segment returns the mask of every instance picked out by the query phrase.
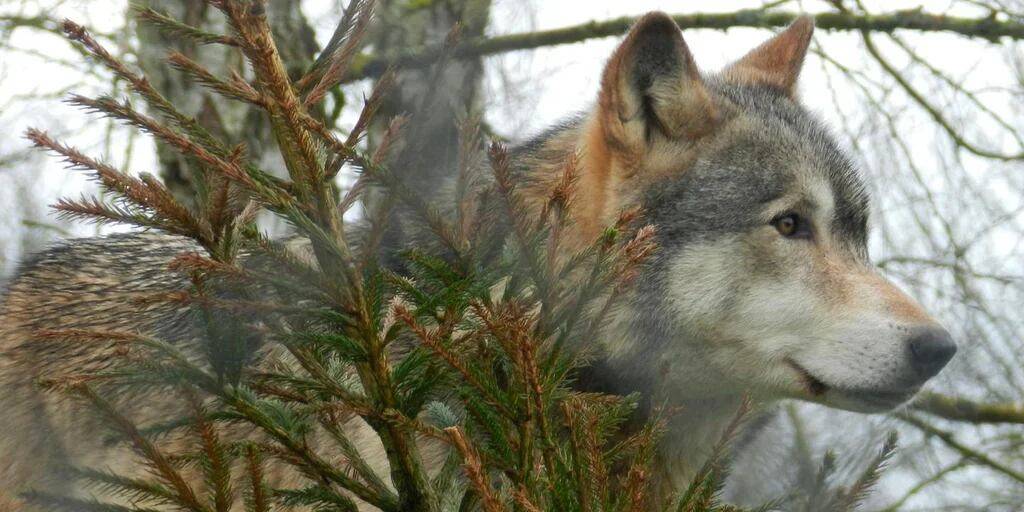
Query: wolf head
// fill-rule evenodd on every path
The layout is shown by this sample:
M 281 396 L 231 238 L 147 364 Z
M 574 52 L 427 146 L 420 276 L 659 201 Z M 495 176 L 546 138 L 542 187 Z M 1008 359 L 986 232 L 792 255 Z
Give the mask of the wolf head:
M 606 224 L 611 215 L 625 207 L 640 205 L 658 229 L 659 253 L 638 285 L 630 307 L 623 311 L 620 336 L 605 349 L 618 380 L 653 386 L 670 400 L 749 392 L 765 399 L 794 397 L 852 410 L 880 412 L 904 403 L 945 366 L 957 349 L 949 334 L 913 300 L 872 268 L 867 254 L 868 202 L 862 175 L 821 124 L 796 101 L 796 82 L 813 32 L 813 21 L 804 17 L 718 74 L 702 74 L 698 69 L 677 25 L 666 14 L 654 13 L 639 20 L 606 65 L 597 107 L 576 127 L 573 144 L 583 161 L 576 219 L 582 231 Z

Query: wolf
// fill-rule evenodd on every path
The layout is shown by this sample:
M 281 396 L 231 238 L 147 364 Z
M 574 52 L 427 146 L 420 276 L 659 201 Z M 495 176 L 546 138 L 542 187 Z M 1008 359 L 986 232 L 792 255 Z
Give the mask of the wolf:
M 690 480 L 744 399 L 763 407 L 782 399 L 799 399 L 850 411 L 885 412 L 906 403 L 951 360 L 958 348 L 948 332 L 916 302 L 871 266 L 867 246 L 870 203 L 863 174 L 820 121 L 800 104 L 797 83 L 813 31 L 813 20 L 806 16 L 717 73 L 701 72 L 673 18 L 653 12 L 639 19 L 606 63 L 595 106 L 514 149 L 513 158 L 526 204 L 538 209 L 557 182 L 566 159 L 578 159 L 577 199 L 569 204 L 572 231 L 566 238 L 580 244 L 593 239 L 625 209 L 640 207 L 655 229 L 658 248 L 613 318 L 596 362 L 581 377 L 579 386 L 619 393 L 641 392 L 649 410 L 656 404 L 675 408 L 657 456 L 660 483 L 677 488 Z M 103 368 L 114 348 L 63 345 L 33 337 L 39 329 L 131 327 L 179 341 L 186 350 L 197 350 L 186 311 L 165 305 L 138 306 L 131 297 L 188 286 L 163 270 L 174 255 L 196 247 L 181 238 L 151 233 L 69 241 L 34 258 L 10 284 L 0 315 L 0 402 L 4 427 L 0 439 L 0 488 L 12 493 L 35 486 L 74 492 L 59 467 L 97 465 L 131 471 L 130 453 L 97 440 L 92 426 L 66 403 L 38 391 L 32 381 L 40 375 Z M 140 421 L 160 418 L 159 398 L 147 397 L 145 409 L 126 395 L 118 403 Z M 366 435 L 366 451 L 379 450 Z

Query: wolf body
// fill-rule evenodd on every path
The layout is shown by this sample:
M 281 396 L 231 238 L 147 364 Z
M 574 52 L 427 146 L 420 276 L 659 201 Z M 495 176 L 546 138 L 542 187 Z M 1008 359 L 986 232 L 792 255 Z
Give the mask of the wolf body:
M 674 408 L 666 436 L 659 449 L 660 481 L 667 486 L 682 486 L 700 465 L 745 396 L 762 405 L 786 397 L 857 411 L 886 411 L 906 402 L 949 361 L 957 349 L 947 332 L 914 301 L 870 267 L 867 251 L 869 204 L 862 175 L 819 121 L 797 102 L 796 83 L 814 25 L 805 17 L 716 75 L 699 72 L 676 24 L 666 15 L 655 13 L 640 19 L 606 64 L 596 107 L 516 149 L 514 159 L 526 203 L 540 209 L 569 157 L 578 160 L 577 196 L 570 206 L 573 232 L 566 237 L 580 245 L 590 241 L 624 209 L 639 206 L 656 229 L 658 249 L 613 320 L 598 360 L 585 374 L 580 385 L 620 393 L 640 391 L 648 404 Z M 44 253 L 28 264 L 10 286 L 0 316 L 0 404 L 4 428 L 0 438 L 0 488 L 12 493 L 33 486 L 75 492 L 58 469 L 68 464 L 131 469 L 129 452 L 103 443 L 88 420 L 76 415 L 70 404 L 38 391 L 33 382 L 37 376 L 102 369 L 114 347 L 61 344 L 32 336 L 42 328 L 139 328 L 197 350 L 197 333 L 185 311 L 161 304 L 141 308 L 131 299 L 139 294 L 185 289 L 188 284 L 163 271 L 174 254 L 197 249 L 185 240 L 159 234 L 135 234 L 73 241 Z M 159 398 L 134 399 L 126 395 L 117 399 L 131 417 L 142 422 L 167 416 Z M 380 452 L 371 435 L 363 432 L 364 450 Z

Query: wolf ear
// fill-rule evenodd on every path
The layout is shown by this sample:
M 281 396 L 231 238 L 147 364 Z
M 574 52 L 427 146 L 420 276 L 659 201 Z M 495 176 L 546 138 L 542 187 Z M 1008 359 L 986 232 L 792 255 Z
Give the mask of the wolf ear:
M 728 80 L 739 83 L 766 85 L 780 90 L 790 97 L 795 97 L 795 86 L 806 55 L 814 28 L 814 20 L 809 16 L 805 15 L 797 18 L 789 27 L 753 50 L 724 70 L 722 75 Z
M 615 149 L 635 151 L 643 147 L 652 131 L 657 130 L 668 138 L 698 137 L 708 131 L 714 123 L 716 114 L 696 65 L 676 23 L 664 13 L 650 13 L 638 20 L 625 39 L 610 58 L 603 73 L 599 105 L 606 139 Z

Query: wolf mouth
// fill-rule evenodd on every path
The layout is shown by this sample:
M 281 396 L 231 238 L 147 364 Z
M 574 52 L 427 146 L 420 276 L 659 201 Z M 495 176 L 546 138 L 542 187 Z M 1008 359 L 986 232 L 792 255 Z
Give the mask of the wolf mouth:
M 812 396 L 819 397 L 825 394 L 830 388 L 830 387 L 820 380 L 815 377 L 808 371 L 790 358 L 786 358 L 786 363 L 795 370 L 800 377 L 802 382 L 807 390 Z
M 857 408 L 864 407 L 874 410 L 885 410 L 894 408 L 906 402 L 916 394 L 920 387 L 916 386 L 895 390 L 861 389 L 848 389 L 828 385 L 790 358 L 786 358 L 785 362 L 798 374 L 805 388 L 812 397 L 819 398 L 831 391 L 835 395 L 840 395 L 846 399 L 861 403 Z

